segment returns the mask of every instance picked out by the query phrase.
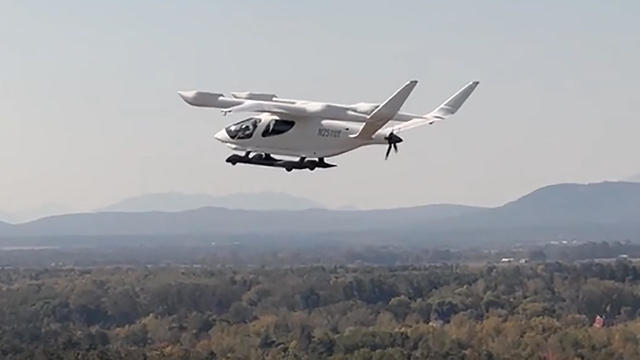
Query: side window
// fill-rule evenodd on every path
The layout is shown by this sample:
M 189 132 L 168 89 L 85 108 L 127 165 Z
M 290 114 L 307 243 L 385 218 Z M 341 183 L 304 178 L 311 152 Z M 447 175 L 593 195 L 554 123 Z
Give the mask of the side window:
M 288 120 L 276 119 L 278 120 L 273 120 L 268 123 L 265 127 L 262 133 L 262 137 L 268 137 L 278 135 L 285 133 L 290 130 L 294 127 L 295 123 L 294 121 Z

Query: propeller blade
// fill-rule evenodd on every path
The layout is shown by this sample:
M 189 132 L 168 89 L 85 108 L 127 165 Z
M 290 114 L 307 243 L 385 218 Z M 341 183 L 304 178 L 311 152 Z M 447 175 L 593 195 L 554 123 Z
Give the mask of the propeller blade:
M 388 145 L 385 156 L 385 161 L 389 157 L 392 147 L 394 151 L 396 153 L 398 152 L 398 148 L 397 144 L 403 141 L 403 139 L 396 135 L 392 132 L 390 132 L 384 139 L 387 141 Z

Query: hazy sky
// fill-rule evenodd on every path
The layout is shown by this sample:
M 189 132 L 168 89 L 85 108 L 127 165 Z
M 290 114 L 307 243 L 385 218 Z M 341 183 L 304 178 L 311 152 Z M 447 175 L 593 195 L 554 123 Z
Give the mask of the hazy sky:
M 0 210 L 13 211 L 57 202 L 76 210 L 96 208 L 125 197 L 150 192 L 178 191 L 217 194 L 260 191 L 282 191 L 314 199 L 331 206 L 387 207 L 444 202 L 484 205 L 498 205 L 543 185 L 561 182 L 587 182 L 625 178 L 640 171 L 640 90 L 640 1 L 388 1 L 253 1 L 1 1 L 0 7 Z M 245 166 L 231 167 L 223 161 L 231 152 L 212 137 L 222 126 L 245 115 L 222 117 L 218 110 L 188 107 L 176 94 L 176 90 L 197 89 L 225 92 L 250 90 L 276 93 L 280 96 L 337 102 L 382 101 L 410 78 L 420 81 L 403 110 L 424 114 L 470 80 L 481 80 L 479 88 L 452 121 L 406 132 L 398 154 L 384 162 L 384 146 L 372 146 L 331 159 L 340 166 L 324 171 L 287 173 L 283 170 Z

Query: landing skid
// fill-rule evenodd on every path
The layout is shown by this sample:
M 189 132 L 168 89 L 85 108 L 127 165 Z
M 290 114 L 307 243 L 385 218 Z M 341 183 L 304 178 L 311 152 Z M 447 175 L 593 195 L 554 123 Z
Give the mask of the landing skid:
M 330 164 L 320 160 L 306 159 L 302 161 L 286 160 L 276 159 L 270 155 L 258 154 L 250 157 L 233 154 L 226 159 L 226 162 L 235 165 L 239 163 L 264 166 L 273 167 L 278 167 L 283 168 L 287 171 L 308 169 L 312 171 L 318 168 L 328 168 L 335 167 L 335 164 Z

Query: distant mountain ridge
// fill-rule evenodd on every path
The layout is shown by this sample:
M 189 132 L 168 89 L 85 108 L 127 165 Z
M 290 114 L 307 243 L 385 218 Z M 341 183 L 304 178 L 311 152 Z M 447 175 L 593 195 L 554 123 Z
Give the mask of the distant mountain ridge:
M 428 237 L 434 238 L 433 234 L 461 243 L 520 242 L 534 242 L 556 240 L 604 241 L 627 240 L 640 241 L 640 183 L 622 182 L 604 182 L 591 184 L 557 184 L 543 187 L 505 205 L 476 213 L 447 219 L 431 224 L 427 233 Z
M 444 204 L 419 207 L 384 210 L 352 211 L 341 211 L 321 209 L 293 210 L 240 210 L 212 207 L 207 207 L 177 212 L 106 212 L 75 214 L 47 217 L 23 224 L 11 225 L 10 231 L 0 235 L 21 236 L 77 236 L 164 235 L 243 234 L 352 231 L 357 231 L 365 227 L 373 229 L 391 228 L 408 225 L 423 220 L 431 221 L 474 212 L 481 208 Z
M 66 206 L 60 204 L 50 203 L 48 204 L 44 204 L 34 208 L 13 212 L 0 211 L 0 221 L 11 223 L 17 223 L 35 220 L 42 217 L 56 215 L 72 213 L 73 210 Z
M 239 210 L 211 207 L 175 212 L 107 212 L 65 215 L 45 218 L 23 224 L 0 226 L 0 238 L 49 237 L 170 236 L 178 241 L 186 236 L 204 236 L 223 239 L 229 236 L 243 236 L 248 241 L 267 238 L 273 241 L 287 238 L 299 241 L 347 241 L 356 239 L 360 241 L 413 242 L 427 242 L 450 245 L 474 245 L 493 242 L 547 241 L 551 239 L 621 240 L 625 239 L 640 240 L 640 183 L 622 182 L 606 182 L 594 184 L 562 184 L 543 187 L 505 205 L 493 208 L 483 208 L 445 204 L 396 209 L 343 211 L 337 210 L 313 209 L 292 211 L 288 210 Z
M 471 219 L 464 219 L 464 226 L 487 227 L 520 227 L 553 226 L 573 224 L 608 224 L 640 221 L 640 184 L 628 182 L 604 182 L 591 184 L 560 184 L 545 186 L 502 206 L 490 209 L 481 214 L 477 214 Z
M 0 227 L 3 222 L 13 222 L 14 219 L 13 218 L 12 214 L 5 212 L 0 211 Z
M 10 224 L 6 222 L 0 221 L 0 234 L 5 231 L 12 229 L 12 224 Z
M 628 182 L 603 182 L 595 184 L 562 184 L 546 186 L 505 205 L 499 209 L 502 213 L 517 213 L 527 215 L 537 215 L 536 217 L 530 216 L 526 224 L 547 223 L 560 219 L 563 223 L 570 222 L 582 223 L 587 222 L 612 223 L 636 220 L 640 222 L 640 184 Z
M 249 193 L 241 193 L 219 196 L 214 196 L 206 194 L 189 194 L 177 192 L 147 194 L 128 198 L 97 210 L 99 212 L 145 212 L 156 211 L 173 212 L 191 210 L 206 207 L 218 207 L 230 209 L 257 210 L 300 210 L 318 208 L 324 208 L 325 206 L 316 201 L 284 193 L 271 192 Z

